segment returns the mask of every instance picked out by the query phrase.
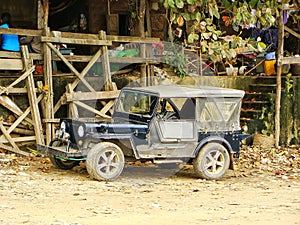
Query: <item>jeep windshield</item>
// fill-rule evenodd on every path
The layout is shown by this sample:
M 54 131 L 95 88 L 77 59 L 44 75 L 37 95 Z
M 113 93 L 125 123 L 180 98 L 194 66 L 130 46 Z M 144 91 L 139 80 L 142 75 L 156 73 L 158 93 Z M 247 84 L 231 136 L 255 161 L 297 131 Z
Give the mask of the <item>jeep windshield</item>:
M 127 114 L 136 115 L 140 117 L 148 117 L 148 118 L 152 117 L 156 105 L 158 101 L 158 96 L 155 95 L 150 93 L 140 92 L 139 92 L 135 90 L 123 90 L 120 94 L 118 101 L 116 105 L 115 113 L 122 113 Z

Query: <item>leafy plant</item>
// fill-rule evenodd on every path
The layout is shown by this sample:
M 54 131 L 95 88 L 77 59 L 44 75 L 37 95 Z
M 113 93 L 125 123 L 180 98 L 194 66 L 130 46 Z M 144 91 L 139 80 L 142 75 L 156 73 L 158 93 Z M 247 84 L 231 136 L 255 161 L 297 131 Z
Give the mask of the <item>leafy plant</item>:
M 180 77 L 183 77 L 187 75 L 187 71 L 186 64 L 187 60 L 186 56 L 183 51 L 183 47 L 180 45 L 176 45 L 165 43 L 165 47 L 164 45 L 167 54 L 165 56 L 165 63 L 169 65 L 172 70 Z
M 248 48 L 255 49 L 254 48 L 249 39 L 243 39 L 238 35 L 233 35 L 229 36 L 223 33 L 216 25 L 215 21 L 221 19 L 222 12 L 230 15 L 223 18 L 225 20 L 227 27 L 230 24 L 237 33 L 242 29 L 254 24 L 259 27 L 269 27 L 275 24 L 276 18 L 279 14 L 279 10 L 282 4 L 289 3 L 287 0 L 259 0 L 241 1 L 219 0 L 161 0 L 162 5 L 167 9 L 169 19 L 168 19 L 170 26 L 174 25 L 180 27 L 184 26 L 186 23 L 188 33 L 187 40 L 188 44 L 200 45 L 202 53 L 207 53 L 211 60 L 215 62 L 225 60 L 229 62 L 236 57 L 237 49 L 246 47 Z
M 270 104 L 272 105 L 268 107 L 263 107 L 262 109 L 262 113 L 260 117 L 260 120 L 263 121 L 263 126 L 264 124 L 263 130 L 262 128 L 261 133 L 266 135 L 270 135 L 274 134 L 275 128 L 274 118 L 275 112 L 274 104 Z M 271 103 L 274 102 L 274 97 L 271 93 L 269 99 L 269 100 Z

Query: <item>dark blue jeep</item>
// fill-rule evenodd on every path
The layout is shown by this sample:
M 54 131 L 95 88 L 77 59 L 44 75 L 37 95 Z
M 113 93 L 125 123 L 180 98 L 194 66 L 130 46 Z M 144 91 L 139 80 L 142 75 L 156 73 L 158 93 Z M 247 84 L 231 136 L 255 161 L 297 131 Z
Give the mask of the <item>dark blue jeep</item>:
M 55 166 L 62 169 L 70 169 L 79 164 L 80 161 L 86 161 L 87 170 L 90 176 L 98 180 L 110 180 L 116 178 L 122 173 L 125 163 L 125 158 L 132 158 L 136 160 L 150 160 L 157 164 L 192 163 L 197 176 L 208 179 L 217 179 L 223 176 L 228 169 L 233 167 L 233 157 L 239 157 L 240 141 L 249 135 L 241 133 L 240 120 L 241 101 L 244 95 L 244 91 L 224 88 L 201 86 L 165 86 L 157 86 L 126 88 L 122 89 L 115 104 L 112 120 L 99 122 L 76 119 L 60 119 L 60 126 L 56 131 L 56 137 L 51 141 L 50 146 L 38 145 L 39 151 L 48 155 Z

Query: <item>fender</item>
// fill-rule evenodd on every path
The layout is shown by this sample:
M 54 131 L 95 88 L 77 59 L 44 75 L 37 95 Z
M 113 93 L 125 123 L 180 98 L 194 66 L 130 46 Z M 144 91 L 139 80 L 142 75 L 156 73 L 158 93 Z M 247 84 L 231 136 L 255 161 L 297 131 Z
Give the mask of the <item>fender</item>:
M 209 136 L 205 138 L 200 141 L 195 150 L 193 154 L 193 157 L 196 157 L 198 154 L 200 150 L 204 145 L 208 143 L 213 142 L 222 143 L 220 144 L 225 145 L 225 147 L 228 151 L 229 153 L 233 153 L 229 155 L 232 155 L 234 152 L 231 147 L 230 143 L 225 139 L 219 136 Z
M 90 138 L 100 140 L 119 140 L 117 141 L 124 140 L 129 140 L 130 145 L 136 159 L 140 159 L 140 157 L 138 153 L 134 142 L 133 137 L 134 134 L 114 134 L 108 133 L 110 134 L 102 133 L 94 133 L 91 135 L 89 135 Z

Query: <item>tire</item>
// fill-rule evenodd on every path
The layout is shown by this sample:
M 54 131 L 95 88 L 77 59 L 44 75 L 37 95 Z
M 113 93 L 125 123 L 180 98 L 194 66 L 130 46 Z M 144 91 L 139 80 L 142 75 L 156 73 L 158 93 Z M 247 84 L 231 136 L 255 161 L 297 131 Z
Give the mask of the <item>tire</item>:
M 69 160 L 65 160 L 58 158 L 54 155 L 51 155 L 49 156 L 50 160 L 55 167 L 61 169 L 65 170 L 69 170 L 73 168 L 74 167 L 79 165 L 80 161 Z M 64 144 L 61 141 L 55 140 L 50 143 L 50 146 L 59 147 L 57 146 L 61 146 Z
M 109 142 L 103 142 L 93 146 L 89 152 L 87 156 L 86 163 L 86 167 L 89 174 L 93 179 L 100 180 L 112 180 L 118 177 L 122 172 L 124 168 L 125 162 L 124 154 L 123 153 L 119 146 Z
M 218 143 L 208 143 L 202 148 L 198 154 L 198 156 L 194 159 L 193 164 L 194 170 L 197 176 L 201 178 L 208 179 L 219 179 L 225 174 L 229 167 L 230 163 L 230 157 L 228 152 L 226 148 L 222 145 Z

